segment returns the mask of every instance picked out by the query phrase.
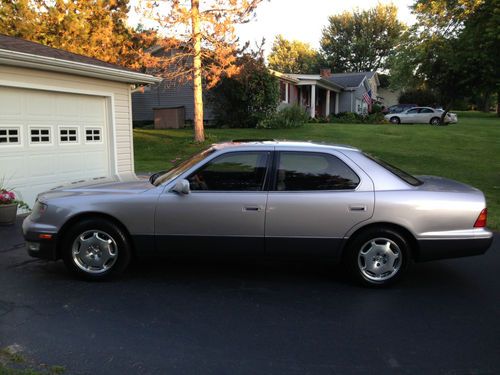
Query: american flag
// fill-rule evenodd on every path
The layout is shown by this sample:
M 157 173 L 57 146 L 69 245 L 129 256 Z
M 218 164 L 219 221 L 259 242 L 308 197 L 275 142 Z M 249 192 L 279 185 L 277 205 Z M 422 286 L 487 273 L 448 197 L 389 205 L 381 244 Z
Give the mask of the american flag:
M 367 103 L 368 107 L 368 110 L 370 113 L 372 104 L 372 99 L 371 97 L 372 91 L 370 90 L 363 94 L 363 100 Z

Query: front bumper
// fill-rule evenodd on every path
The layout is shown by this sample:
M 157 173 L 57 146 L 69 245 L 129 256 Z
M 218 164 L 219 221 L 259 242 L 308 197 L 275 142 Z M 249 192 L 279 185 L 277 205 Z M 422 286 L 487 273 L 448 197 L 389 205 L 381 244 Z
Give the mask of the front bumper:
M 493 233 L 484 229 L 471 231 L 474 235 L 470 236 L 462 236 L 454 238 L 427 238 L 417 240 L 419 247 L 417 261 L 426 261 L 442 259 L 481 255 L 485 253 L 490 247 L 493 241 Z
M 24 239 L 25 239 L 29 255 L 33 257 L 50 260 L 56 260 L 59 258 L 57 252 L 57 229 L 52 226 L 32 221 L 31 216 L 26 217 L 23 223 L 22 227 Z M 45 238 L 40 238 L 40 235 L 50 235 L 51 239 Z

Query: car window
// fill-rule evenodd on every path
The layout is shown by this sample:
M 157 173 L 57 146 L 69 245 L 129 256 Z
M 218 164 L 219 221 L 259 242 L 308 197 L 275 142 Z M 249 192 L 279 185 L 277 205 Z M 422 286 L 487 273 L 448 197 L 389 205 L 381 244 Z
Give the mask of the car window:
M 417 108 L 413 108 L 415 109 L 408 110 L 407 114 L 408 113 L 409 114 L 413 114 L 418 113 L 419 109 Z
M 364 153 L 364 155 L 368 158 L 381 166 L 395 175 L 409 184 L 414 186 L 418 186 L 422 184 L 423 182 L 419 180 L 419 179 L 400 169 L 378 158 L 368 154 Z
M 189 169 L 195 165 L 200 162 L 211 154 L 217 150 L 209 148 L 192 156 L 184 161 L 176 165 L 168 171 L 164 171 L 158 172 L 154 174 L 150 177 L 150 182 L 156 186 L 158 186 L 163 183 L 171 180 L 175 178 Z
M 296 191 L 319 190 L 346 190 L 355 189 L 360 182 L 359 178 L 346 164 L 336 157 L 330 154 L 314 153 L 290 152 L 281 152 L 279 158 L 276 180 L 276 191 Z
M 428 108 L 422 108 L 420 111 L 420 113 L 434 113 L 433 110 L 432 110 Z
M 269 152 L 232 152 L 220 156 L 209 162 L 188 177 L 190 184 L 190 189 L 194 191 L 204 190 L 213 191 L 259 191 L 263 189 L 267 168 L 267 164 L 269 157 Z

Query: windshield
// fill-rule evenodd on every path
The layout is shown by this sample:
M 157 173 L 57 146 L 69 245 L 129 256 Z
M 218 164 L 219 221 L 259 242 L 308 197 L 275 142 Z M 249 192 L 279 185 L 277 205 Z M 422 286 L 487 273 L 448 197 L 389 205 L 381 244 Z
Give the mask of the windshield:
M 386 162 L 375 157 L 365 153 L 364 155 L 378 164 L 389 171 L 403 180 L 409 184 L 413 186 L 418 186 L 422 184 L 423 182 L 418 179 L 417 178 L 398 168 Z
M 209 148 L 190 157 L 184 161 L 176 165 L 169 170 L 156 173 L 151 176 L 150 180 L 153 185 L 158 186 L 163 183 L 168 181 L 178 176 L 214 152 L 215 152 L 215 148 Z

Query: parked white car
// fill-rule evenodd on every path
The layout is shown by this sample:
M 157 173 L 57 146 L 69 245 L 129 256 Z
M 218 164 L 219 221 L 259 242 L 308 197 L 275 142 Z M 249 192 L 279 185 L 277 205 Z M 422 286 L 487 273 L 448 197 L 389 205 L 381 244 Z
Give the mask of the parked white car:
M 421 123 L 435 125 L 439 125 L 441 122 L 441 118 L 443 111 L 442 109 L 436 109 L 429 107 L 414 107 L 412 108 L 400 113 L 392 113 L 385 115 L 385 119 L 394 124 L 409 123 Z M 457 115 L 454 113 L 448 112 L 445 117 L 445 124 L 457 123 L 458 121 Z

